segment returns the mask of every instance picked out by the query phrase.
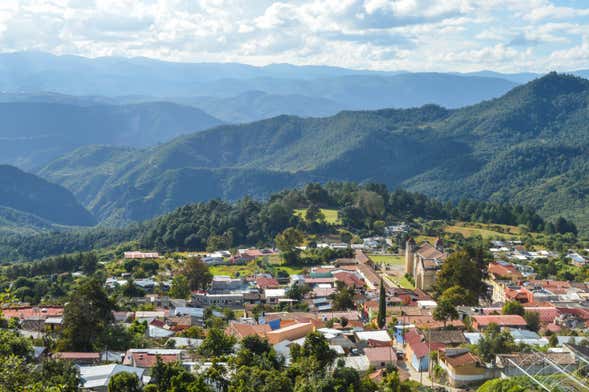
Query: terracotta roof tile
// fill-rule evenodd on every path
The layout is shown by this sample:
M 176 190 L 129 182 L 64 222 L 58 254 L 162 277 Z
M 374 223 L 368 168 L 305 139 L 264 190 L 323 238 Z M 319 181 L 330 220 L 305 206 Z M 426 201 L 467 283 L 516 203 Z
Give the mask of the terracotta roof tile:
M 391 347 L 382 346 L 384 347 L 372 347 L 364 349 L 364 353 L 368 358 L 370 362 L 388 362 L 386 361 L 396 362 L 396 351 Z
M 20 307 L 2 308 L 2 317 L 6 319 L 15 318 L 23 319 L 27 319 L 35 317 L 40 319 L 44 319 L 48 317 L 58 317 L 63 315 L 63 307 L 32 307 Z
M 489 324 L 494 323 L 500 326 L 526 326 L 527 324 L 525 320 L 522 316 L 516 315 L 483 315 L 481 316 L 473 316 L 473 318 L 479 326 L 488 326 Z
M 263 277 L 260 277 L 256 278 L 256 283 L 258 287 L 262 289 L 269 288 L 276 288 L 280 286 L 279 282 L 275 279 L 273 278 Z
M 510 264 L 504 264 L 493 262 L 488 265 L 488 272 L 498 277 L 506 278 L 517 277 L 524 277 L 523 276 L 516 267 Z
M 430 244 L 426 242 L 420 246 L 416 251 L 416 254 L 425 259 L 436 259 L 443 260 L 446 258 L 446 254 L 440 251 Z
M 96 352 L 57 352 L 52 354 L 52 357 L 56 359 L 69 360 L 100 360 L 100 353 Z
M 469 364 L 480 362 L 480 359 L 475 355 L 469 352 L 465 352 L 467 353 L 463 353 L 453 356 L 445 356 L 444 359 L 445 361 L 455 368 L 463 366 Z

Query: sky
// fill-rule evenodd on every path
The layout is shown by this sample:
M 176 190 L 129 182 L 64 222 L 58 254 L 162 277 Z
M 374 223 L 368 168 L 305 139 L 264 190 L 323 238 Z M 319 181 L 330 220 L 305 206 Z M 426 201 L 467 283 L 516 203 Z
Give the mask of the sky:
M 115 55 L 129 57 L 142 56 L 171 61 L 198 62 L 238 62 L 256 65 L 278 63 L 328 65 L 362 69 L 423 71 L 475 71 L 484 69 L 505 72 L 544 72 L 552 70 L 567 71 L 589 68 L 589 0 L 308 0 L 286 1 L 244 0 L 0 0 L 0 48 L 4 51 L 32 50 L 94 57 Z

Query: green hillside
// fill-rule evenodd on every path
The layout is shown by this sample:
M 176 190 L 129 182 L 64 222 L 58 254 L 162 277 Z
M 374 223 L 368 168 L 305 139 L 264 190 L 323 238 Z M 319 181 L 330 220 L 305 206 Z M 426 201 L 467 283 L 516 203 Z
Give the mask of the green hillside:
M 43 230 L 53 228 L 53 224 L 77 226 L 88 226 L 93 225 L 97 222 L 92 215 L 82 207 L 72 194 L 61 186 L 50 183 L 31 174 L 25 173 L 14 167 L 0 164 L 0 228 L 6 230 L 20 232 L 24 230 L 35 229 Z
M 503 97 L 457 110 L 447 110 L 431 104 L 417 109 L 344 112 L 328 118 L 302 118 L 283 116 L 244 125 L 225 126 L 177 138 L 168 143 L 144 151 L 118 150 L 97 154 L 95 147 L 83 148 L 48 165 L 39 172 L 42 176 L 67 187 L 101 219 L 125 220 L 144 219 L 193 200 L 201 200 L 212 197 L 238 198 L 244 195 L 262 197 L 273 191 L 311 181 L 343 180 L 381 182 L 391 187 L 404 187 L 444 199 L 457 200 L 465 197 L 527 204 L 539 209 L 544 216 L 552 218 L 562 214 L 575 219 L 582 229 L 589 229 L 587 158 L 589 135 L 589 80 L 552 73 L 511 91 Z

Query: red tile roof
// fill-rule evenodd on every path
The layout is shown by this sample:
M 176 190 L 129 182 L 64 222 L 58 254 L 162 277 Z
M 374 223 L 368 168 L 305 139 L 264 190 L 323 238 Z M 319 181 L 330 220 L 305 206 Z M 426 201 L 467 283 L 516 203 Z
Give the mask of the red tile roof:
M 369 262 L 370 262 L 370 260 L 368 256 L 361 250 L 356 250 L 355 253 L 355 259 L 360 263 L 365 264 Z
M 411 329 L 405 332 L 404 337 L 405 342 L 409 344 L 421 341 L 423 338 L 414 327 Z
M 247 336 L 256 335 L 261 336 L 265 336 L 266 333 L 271 331 L 271 327 L 267 324 L 259 325 L 258 324 L 254 325 L 247 324 L 235 322 L 233 322 L 227 327 L 226 332 L 228 335 L 232 335 L 239 339 L 242 339 Z
M 474 363 L 480 362 L 480 359 L 475 355 L 469 352 L 468 352 L 453 356 L 445 356 L 443 360 L 455 368 Z
M 528 312 L 534 312 L 539 314 L 541 324 L 542 323 L 548 323 L 553 322 L 555 318 L 559 316 L 560 312 L 556 307 L 550 306 L 527 306 L 528 304 L 523 308 Z M 488 316 L 494 312 L 500 313 L 502 308 L 496 307 L 490 308 L 483 308 L 483 313 Z
M 420 328 L 439 329 L 445 326 L 452 326 L 463 329 L 465 327 L 463 321 L 459 320 L 454 320 L 448 321 L 444 326 L 444 322 L 434 320 L 432 315 L 416 315 L 414 316 L 410 315 L 408 316 L 402 316 L 404 317 L 397 316 L 397 318 L 415 325 L 416 327 Z
M 100 360 L 100 353 L 96 352 L 57 352 L 52 354 L 52 357 L 56 359 L 69 360 Z
M 364 353 L 367 357 L 370 362 L 391 362 L 396 363 L 396 354 L 395 350 L 391 347 L 372 347 L 364 349 Z
M 417 296 L 417 300 L 432 300 L 432 297 L 428 294 L 422 290 L 416 287 L 414 291 L 413 289 L 413 293 Z
M 492 323 L 494 323 L 500 326 L 525 326 L 528 324 L 523 317 L 518 315 L 484 315 L 480 316 L 473 316 L 474 321 L 480 326 L 485 327 Z
M 280 286 L 279 282 L 275 279 L 274 278 L 262 277 L 258 277 L 257 279 L 256 277 L 256 282 L 257 286 L 261 289 L 272 288 L 276 288 Z
M 376 287 L 380 284 L 380 277 L 379 277 L 371 266 L 367 264 L 362 264 L 358 265 L 358 270 L 372 285 Z
M 157 361 L 158 356 L 165 363 L 173 363 L 178 361 L 178 356 L 169 354 L 165 355 L 157 355 L 146 353 L 136 352 L 131 354 L 133 358 L 133 365 L 137 367 L 146 368 L 151 368 L 155 366 Z
M 392 341 L 385 341 L 370 339 L 369 338 L 367 342 L 368 346 L 375 348 L 388 347 L 392 346 Z
M 489 273 L 501 278 L 519 278 L 523 277 L 523 276 L 516 267 L 511 264 L 505 264 L 493 262 L 488 265 L 488 271 Z
M 263 252 L 258 249 L 247 249 L 242 253 L 250 257 L 260 257 L 264 255 Z
M 557 333 L 561 331 L 561 327 L 559 325 L 552 323 L 551 323 L 547 325 L 546 330 L 551 332 L 553 333 Z
M 166 323 L 164 321 L 157 319 L 155 319 L 151 321 L 150 324 L 151 325 L 153 326 L 162 328 L 165 327 Z
M 506 287 L 504 290 L 506 298 L 510 300 L 516 300 L 519 302 L 526 303 L 533 302 L 533 293 L 526 289 L 522 287 L 515 289 L 509 288 L 511 287 Z
M 581 308 L 569 308 L 559 307 L 558 310 L 561 314 L 571 314 L 576 316 L 585 321 L 589 321 L 589 310 Z
M 539 318 L 541 323 L 550 323 L 554 321 L 560 314 L 558 309 L 554 307 L 525 307 L 525 312 L 534 312 L 539 314 Z
M 565 294 L 571 288 L 571 284 L 567 281 L 545 280 L 533 280 L 529 283 L 534 286 L 539 286 L 553 293 L 558 294 Z
M 431 351 L 437 351 L 445 347 L 445 345 L 440 343 L 435 342 L 429 343 L 422 341 L 415 341 L 417 342 L 409 343 L 409 345 L 415 356 L 419 358 L 423 357 Z
M 421 257 L 425 259 L 437 259 L 444 260 L 447 256 L 445 253 L 440 251 L 430 244 L 426 242 L 425 241 L 416 251 L 416 253 Z
M 342 281 L 347 286 L 359 288 L 359 287 L 363 287 L 365 284 L 363 280 L 352 273 L 345 272 L 341 271 L 343 272 L 338 272 L 334 274 L 334 276 L 338 281 Z
M 9 308 L 2 308 L 2 316 L 6 319 L 14 318 L 24 319 L 33 318 L 37 318 L 44 319 L 48 317 L 58 317 L 63 315 L 63 307 L 13 307 Z

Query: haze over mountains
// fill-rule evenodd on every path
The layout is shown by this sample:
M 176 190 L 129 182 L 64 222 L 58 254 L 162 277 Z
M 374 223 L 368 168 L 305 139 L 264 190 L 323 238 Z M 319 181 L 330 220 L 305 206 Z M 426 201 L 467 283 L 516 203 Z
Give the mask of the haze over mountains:
M 221 124 L 219 120 L 195 108 L 164 102 L 157 102 L 126 105 L 87 104 L 43 102 L 8 102 L 0 103 L 0 115 L 2 122 L 0 129 L 0 163 L 14 164 L 25 169 L 34 168 L 78 147 L 93 144 L 102 144 L 141 147 L 149 146 L 169 140 L 182 134 L 205 129 Z
M 549 218 L 562 214 L 577 221 L 582 229 L 589 228 L 587 161 L 589 81 L 568 75 L 551 74 L 529 82 L 535 73 L 503 74 L 487 71 L 459 74 L 358 71 L 332 67 L 302 67 L 280 64 L 260 68 L 239 64 L 181 64 L 138 58 L 86 58 L 35 53 L 0 54 L 0 114 L 4 120 L 0 132 L 0 161 L 31 171 L 70 190 L 100 223 L 119 225 L 130 221 L 147 219 L 187 203 L 214 198 L 237 199 L 245 195 L 265 197 L 274 191 L 315 181 L 344 180 L 363 182 L 370 181 L 421 191 L 441 199 L 458 200 L 464 197 L 529 204 Z M 39 227 L 65 222 L 51 220 L 23 207 L 15 210 L 46 220 Z M 88 224 L 84 219 L 67 224 Z M 12 222 L 24 220 L 12 214 Z
M 262 197 L 273 191 L 311 181 L 341 180 L 382 182 L 392 187 L 403 187 L 424 192 L 442 199 L 458 200 L 465 197 L 506 201 L 533 205 L 546 217 L 561 215 L 573 218 L 585 229 L 589 226 L 589 212 L 586 207 L 589 191 L 587 174 L 589 139 L 589 80 L 553 73 L 512 90 L 502 97 L 465 108 L 452 110 L 430 105 L 417 109 L 344 112 L 332 117 L 313 119 L 283 116 L 243 125 L 227 125 L 177 138 L 165 144 L 146 150 L 134 150 L 104 147 L 85 147 L 65 156 L 44 167 L 39 174 L 68 188 L 101 220 L 118 221 L 145 219 L 189 202 L 219 197 L 234 199 L 247 195 Z
M 25 173 L 14 167 L 6 165 L 0 165 L 0 232 L 8 228 L 17 231 L 21 231 L 26 228 L 43 229 L 55 229 L 57 225 L 80 226 L 90 226 L 96 224 L 95 218 L 85 210 L 69 191 L 58 185 L 50 183 L 31 174 Z
M 0 113 L 4 120 L 0 133 L 0 163 L 12 164 L 28 170 L 39 167 L 60 155 L 84 145 L 99 144 L 138 147 L 145 147 L 168 141 L 177 136 L 205 129 L 224 123 L 244 123 L 285 114 L 307 117 L 331 116 L 343 110 L 369 110 L 390 107 L 414 107 L 432 103 L 452 108 L 464 106 L 502 95 L 517 84 L 512 80 L 528 76 L 483 73 L 476 75 L 366 71 L 322 66 L 297 66 L 282 64 L 257 67 L 242 64 L 172 63 L 142 58 L 117 58 L 109 57 L 93 59 L 73 56 L 59 56 L 36 52 L 0 53 Z

